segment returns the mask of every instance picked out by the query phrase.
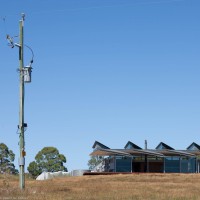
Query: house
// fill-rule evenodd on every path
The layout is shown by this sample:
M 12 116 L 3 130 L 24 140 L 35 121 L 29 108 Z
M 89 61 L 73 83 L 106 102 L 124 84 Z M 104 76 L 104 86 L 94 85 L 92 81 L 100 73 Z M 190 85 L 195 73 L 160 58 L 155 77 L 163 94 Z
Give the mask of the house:
M 143 149 L 137 145 L 130 141 L 129 140 L 123 149 L 112 149 L 97 141 L 96 140 L 93 146 L 93 152 L 89 155 L 94 156 L 104 156 L 104 159 L 101 164 L 101 172 L 146 172 L 169 173 L 200 173 L 200 160 L 198 159 L 200 155 L 200 146 L 194 142 L 190 145 L 184 150 L 176 150 L 163 142 L 160 142 L 155 149 L 146 149 L 148 148 Z

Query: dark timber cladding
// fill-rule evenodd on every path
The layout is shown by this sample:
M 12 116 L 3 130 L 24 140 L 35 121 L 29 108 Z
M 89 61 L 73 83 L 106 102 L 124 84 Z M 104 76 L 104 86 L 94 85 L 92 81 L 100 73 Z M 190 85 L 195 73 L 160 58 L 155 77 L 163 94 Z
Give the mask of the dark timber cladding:
M 199 160 L 200 152 L 200 146 L 194 142 L 190 145 L 184 150 L 176 150 L 168 145 L 162 142 L 159 143 L 155 149 L 143 149 L 130 141 L 129 140 L 123 149 L 111 149 L 99 142 L 95 141 L 93 148 L 93 152 L 89 155 L 94 156 L 104 156 L 102 163 L 98 164 L 92 171 L 99 172 L 147 172 L 180 173 L 200 173 L 200 158 Z

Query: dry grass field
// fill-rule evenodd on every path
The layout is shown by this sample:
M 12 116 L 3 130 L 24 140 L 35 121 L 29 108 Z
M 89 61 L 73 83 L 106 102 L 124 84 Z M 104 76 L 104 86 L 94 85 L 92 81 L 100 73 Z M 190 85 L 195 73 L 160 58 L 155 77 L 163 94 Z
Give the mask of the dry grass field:
M 17 199 L 18 200 L 30 200 L 34 199 L 39 200 L 106 200 L 127 200 L 131 199 L 138 200 L 146 199 L 151 200 L 186 200 L 184 199 L 193 200 L 200 199 L 200 174 L 130 174 L 128 175 L 113 175 L 70 177 L 66 177 L 43 181 L 37 181 L 29 179 L 26 179 L 26 188 L 23 192 L 18 189 L 18 177 L 16 177 L 5 175 L 0 176 L 0 199 L 9 200 Z

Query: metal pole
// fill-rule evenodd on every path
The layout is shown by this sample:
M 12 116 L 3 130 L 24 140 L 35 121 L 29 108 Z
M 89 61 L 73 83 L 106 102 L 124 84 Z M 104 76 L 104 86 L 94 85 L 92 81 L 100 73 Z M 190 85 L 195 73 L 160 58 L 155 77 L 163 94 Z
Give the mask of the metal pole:
M 131 172 L 133 172 L 133 165 L 132 167 L 133 163 L 133 157 L 131 155 Z
M 163 157 L 163 173 L 165 173 L 165 157 Z
M 20 131 L 19 140 L 20 156 L 19 161 L 19 170 L 20 168 L 19 179 L 20 189 L 24 189 L 25 187 L 25 178 L 24 174 L 25 156 L 25 151 L 24 132 L 24 73 L 23 68 L 24 70 L 23 55 L 24 57 L 23 52 L 24 47 L 23 40 L 23 36 L 24 18 L 24 14 L 22 14 L 22 18 L 19 22 L 19 36 L 20 34 L 19 41 L 19 62 L 20 66 L 19 67 L 20 77 L 19 102 L 19 127 Z
M 114 156 L 114 172 L 116 172 L 116 156 Z
M 145 155 L 145 172 L 148 172 L 148 157 L 149 156 Z M 145 150 L 147 150 L 147 140 L 145 140 Z

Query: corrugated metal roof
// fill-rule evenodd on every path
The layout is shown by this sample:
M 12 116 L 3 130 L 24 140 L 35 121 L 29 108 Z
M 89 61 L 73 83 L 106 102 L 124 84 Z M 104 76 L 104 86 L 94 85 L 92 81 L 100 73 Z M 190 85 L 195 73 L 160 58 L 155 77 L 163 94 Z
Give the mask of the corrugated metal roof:
M 99 155 L 104 156 L 118 155 L 123 156 L 132 156 L 132 155 L 126 152 L 121 151 L 112 149 L 99 149 L 101 148 L 98 149 L 93 151 L 90 155 L 93 156 Z
M 154 151 L 150 150 L 146 150 L 140 149 L 141 150 L 137 149 L 126 149 L 125 151 L 131 154 L 132 155 L 137 155 L 135 154 L 139 155 L 137 154 L 142 155 L 150 155 L 159 157 L 163 157 L 165 156 L 161 153 Z
M 171 150 L 167 149 L 161 150 L 151 150 L 131 149 L 106 149 L 100 148 L 95 150 L 89 155 L 96 156 L 94 155 L 109 156 L 115 155 L 124 156 L 133 156 L 144 155 L 160 157 L 175 156 L 180 156 L 195 157 L 197 154 L 198 153 L 199 156 L 200 152 L 189 152 L 180 150 Z
M 196 155 L 185 151 L 177 150 L 166 150 L 169 152 L 174 153 L 181 156 L 186 156 L 193 157 Z

